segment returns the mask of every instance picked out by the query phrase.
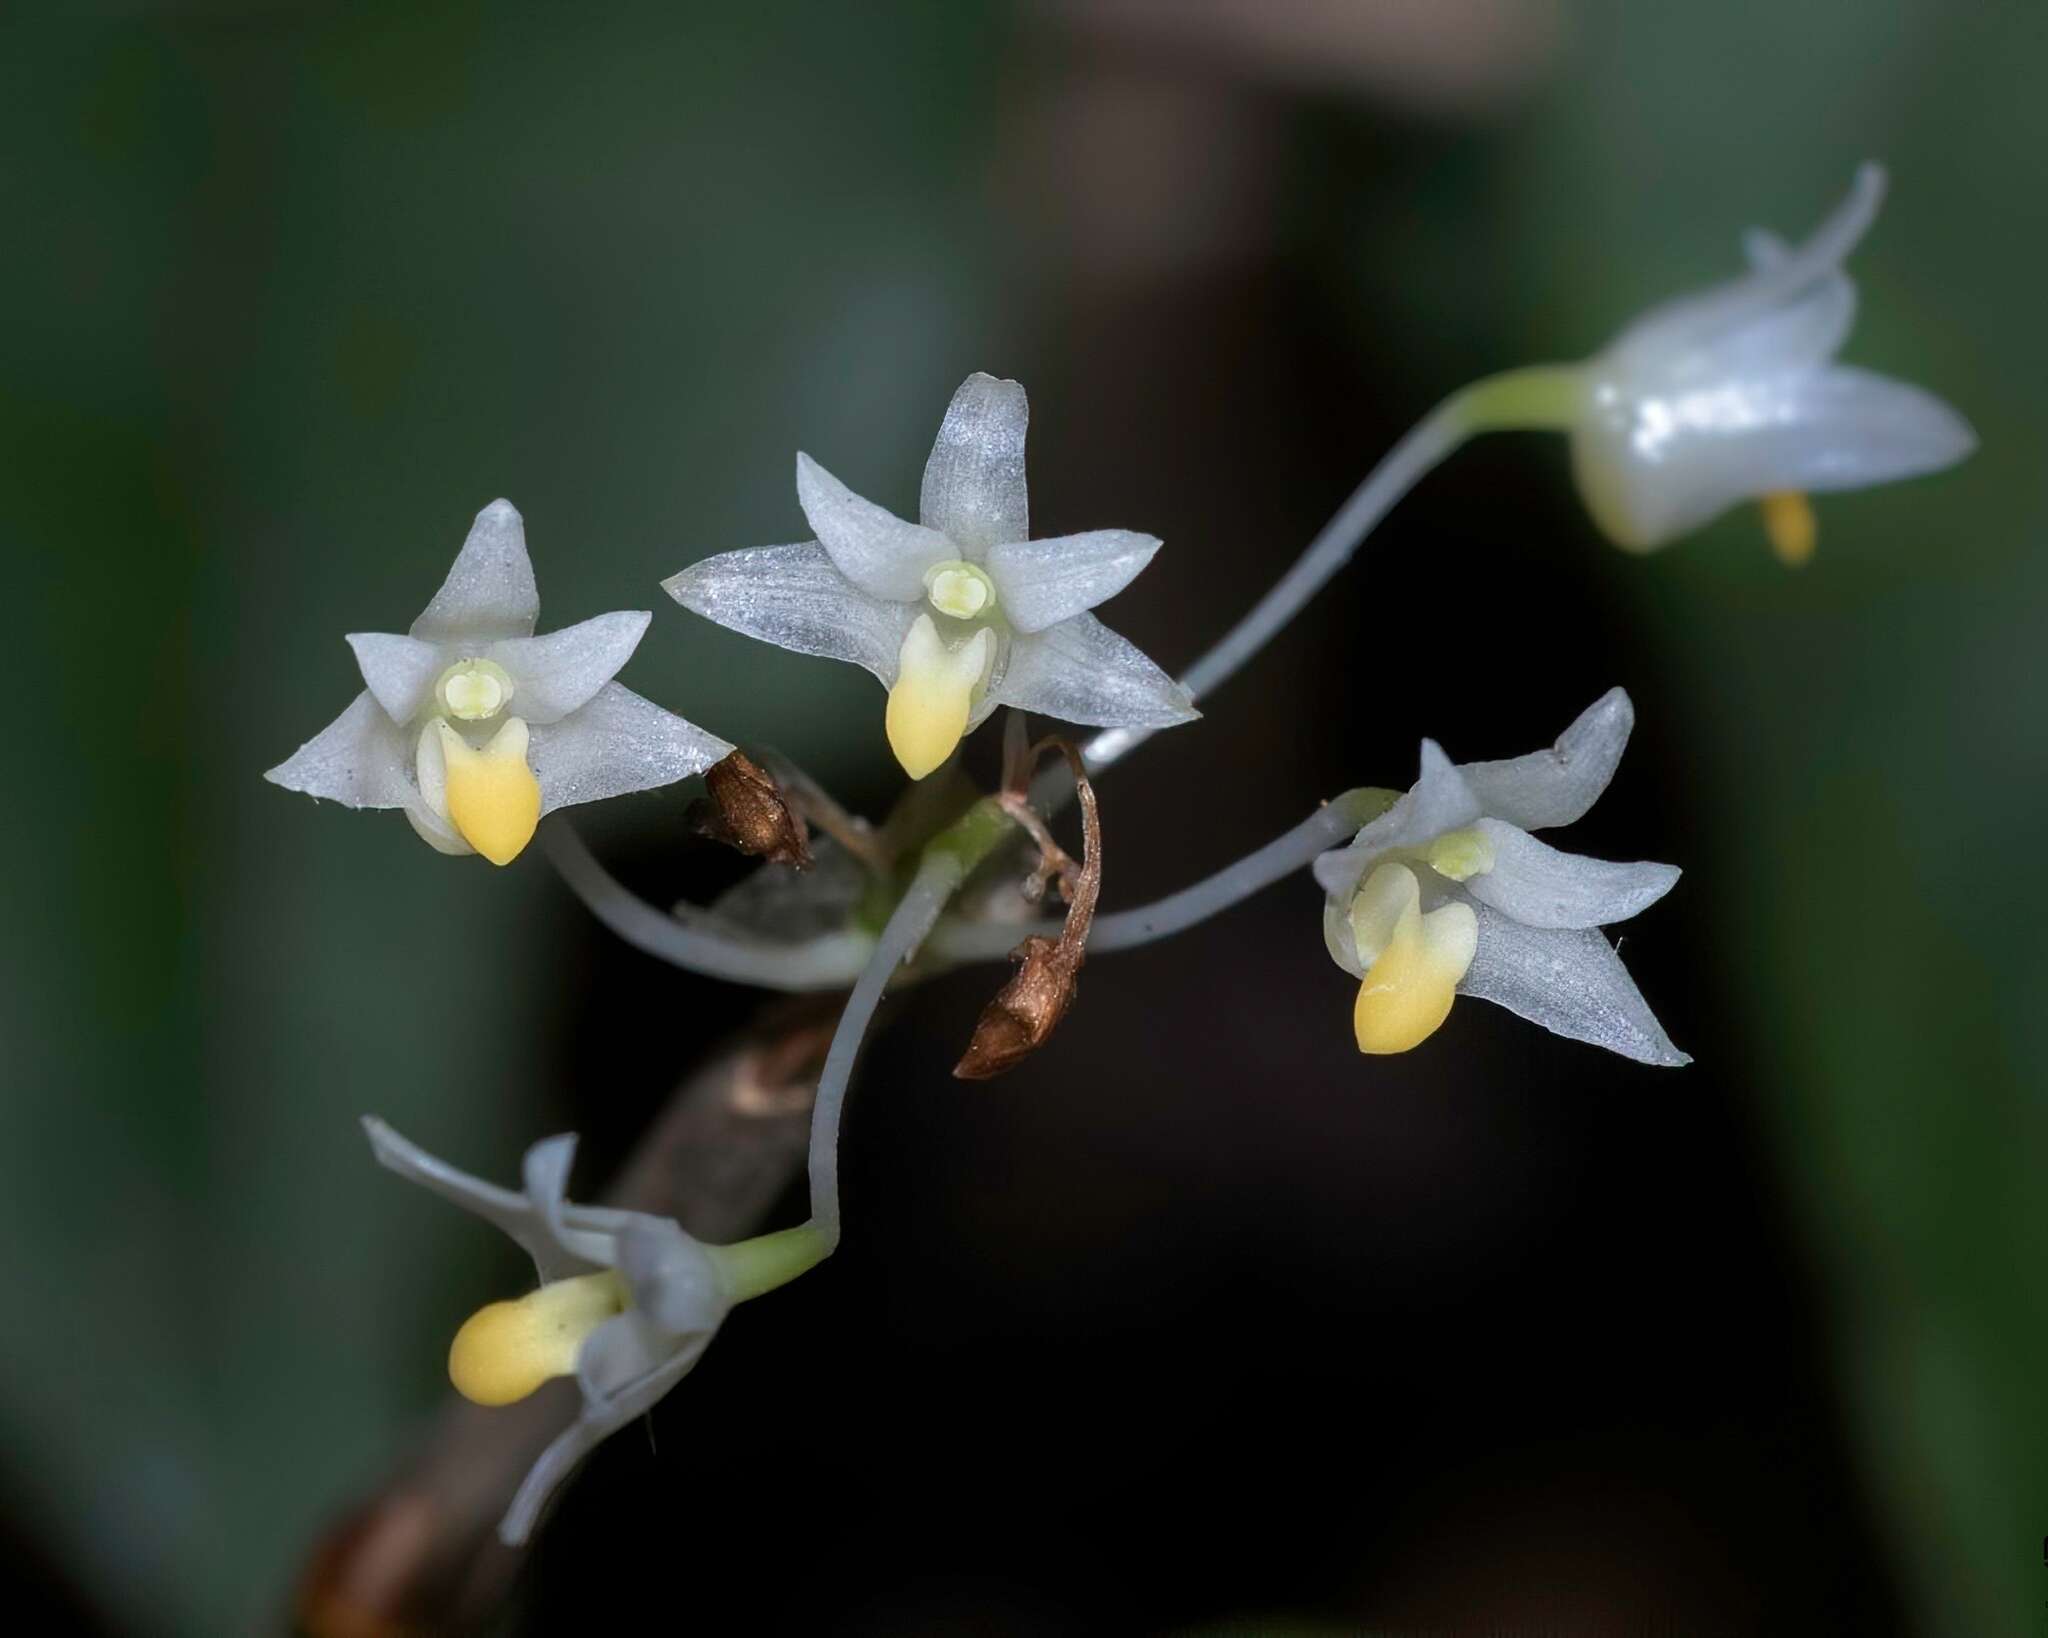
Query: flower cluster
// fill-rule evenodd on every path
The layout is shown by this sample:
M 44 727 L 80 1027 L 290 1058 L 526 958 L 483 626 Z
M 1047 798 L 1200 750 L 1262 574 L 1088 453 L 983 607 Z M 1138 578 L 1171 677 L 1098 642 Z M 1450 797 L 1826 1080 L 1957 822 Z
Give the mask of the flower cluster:
M 1675 885 L 1676 867 L 1579 857 L 1535 836 L 1584 816 L 1611 781 L 1634 722 L 1628 694 L 1611 689 L 1546 752 L 1458 765 L 1427 738 L 1411 789 L 1349 791 L 1272 844 L 1159 904 L 1096 917 L 1101 862 L 1094 786 L 1106 768 L 1156 730 L 1195 720 L 1194 697 L 1226 679 L 1326 583 L 1408 488 L 1475 432 L 1522 426 L 1566 432 L 1591 517 L 1621 546 L 1645 552 L 1755 499 L 1780 556 L 1803 562 L 1816 532 L 1806 495 L 1928 473 L 1963 458 L 1975 440 L 1955 411 L 1919 389 L 1835 363 L 1856 306 L 1842 263 L 1875 217 L 1883 176 L 1869 166 L 1839 210 L 1797 250 L 1752 233 L 1747 276 L 1652 310 L 1586 364 L 1509 371 L 1456 393 L 1396 446 L 1272 590 L 1177 682 L 1091 612 L 1134 582 L 1161 547 L 1156 536 L 1119 528 L 1032 539 L 1025 473 L 1028 400 L 1018 383 L 976 373 L 953 394 L 924 470 L 916 523 L 857 495 L 804 453 L 796 457 L 796 496 L 815 539 L 711 555 L 663 582 L 679 604 L 714 623 L 796 652 L 859 664 L 884 685 L 886 741 L 913 785 L 889 821 L 868 827 L 772 752 L 760 762 L 616 682 L 653 617 L 621 611 L 536 637 L 537 593 L 519 513 L 501 499 L 481 511 L 443 585 L 407 633 L 349 636 L 365 689 L 330 726 L 266 776 L 282 786 L 359 808 L 398 809 L 434 849 L 510 863 L 551 809 L 668 785 L 706 770 L 722 816 L 711 833 L 772 861 L 711 912 L 659 912 L 624 893 L 570 836 L 549 849 L 570 885 L 622 936 L 683 966 L 787 990 L 849 987 L 814 1100 L 808 1224 L 730 1246 L 701 1243 L 666 1216 L 568 1201 L 571 1136 L 535 1145 L 518 1194 L 469 1177 L 366 1120 L 380 1162 L 497 1225 L 535 1258 L 539 1289 L 480 1309 L 454 1337 L 450 1379 L 477 1403 L 506 1405 L 558 1376 L 577 1381 L 582 1409 L 529 1472 L 501 1525 L 506 1541 L 523 1541 L 547 1498 L 592 1445 L 646 1411 L 694 1366 L 734 1305 L 796 1278 L 838 1244 L 837 1122 L 864 1033 L 901 968 L 999 956 L 1015 941 L 1018 906 L 1061 879 L 1071 908 L 1017 946 L 1025 966 L 990 1011 L 961 1071 L 996 1074 L 1043 1044 L 1070 1005 L 1083 955 L 1163 937 L 1308 866 L 1323 891 L 1327 951 L 1358 984 L 1351 1024 L 1361 1053 L 1403 1053 L 1442 1029 L 1459 994 L 1490 1001 L 1552 1032 L 1654 1066 L 1685 1064 L 1601 930 L 1643 912 Z M 1080 867 L 1060 851 L 1031 787 L 1024 711 L 1107 730 L 1082 749 L 1060 742 L 1089 837 Z M 976 802 L 945 769 L 965 736 L 1004 704 L 1014 709 L 1002 788 Z M 1019 829 L 1039 846 L 1036 872 L 988 886 Z

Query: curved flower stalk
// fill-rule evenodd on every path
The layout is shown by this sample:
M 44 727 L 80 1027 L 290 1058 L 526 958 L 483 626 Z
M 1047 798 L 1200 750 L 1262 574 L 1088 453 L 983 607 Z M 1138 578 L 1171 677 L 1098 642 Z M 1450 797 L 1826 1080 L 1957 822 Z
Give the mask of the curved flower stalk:
M 977 373 L 960 386 L 947 410 L 923 477 L 919 523 L 909 523 L 857 495 L 804 454 L 797 455 L 798 498 L 817 539 L 802 544 L 731 551 L 699 562 L 662 583 L 682 605 L 722 625 L 794 651 L 859 663 L 890 690 L 885 720 L 889 743 L 907 774 L 920 780 L 944 763 L 966 733 L 1003 703 L 1077 724 L 1155 729 L 1195 718 L 1189 695 L 1135 647 L 1088 613 L 1129 584 L 1158 551 L 1157 538 L 1119 528 L 1030 540 L 1024 454 L 1029 405 L 1020 384 Z
M 1834 361 L 1853 324 L 1857 299 L 1843 263 L 1875 219 L 1886 186 L 1882 168 L 1866 163 L 1840 207 L 1796 250 L 1758 229 L 1745 238 L 1751 271 L 1723 285 L 1658 306 L 1629 325 L 1579 372 L 1582 380 L 1570 427 L 1575 475 L 1588 509 L 1601 530 L 1623 548 L 1646 552 L 1690 532 L 1745 499 L 1763 502 L 1766 531 L 1781 559 L 1797 564 L 1811 555 L 1816 527 L 1806 493 L 1860 488 L 1941 470 L 1965 458 L 1976 445 L 1971 428 L 1950 406 L 1919 388 Z
M 1440 1027 L 1458 993 L 1489 1000 L 1559 1035 L 1597 1045 L 1650 1065 L 1677 1066 L 1691 1061 L 1669 1041 L 1599 928 L 1635 915 L 1662 897 L 1679 878 L 1677 867 L 1653 863 L 1618 864 L 1563 853 L 1533 838 L 1531 831 L 1571 823 L 1590 809 L 1611 779 L 1634 721 L 1630 698 L 1617 687 L 1582 714 L 1550 750 L 1508 760 L 1453 766 L 1434 741 L 1423 740 L 1420 780 L 1359 830 L 1351 844 L 1318 857 L 1313 872 L 1326 893 L 1325 937 L 1332 959 L 1361 982 L 1353 1023 L 1361 1052 L 1386 1053 L 1410 1050 Z
M 364 632 L 347 637 L 367 687 L 330 726 L 264 777 L 282 786 L 358 808 L 402 809 L 422 839 L 445 854 L 477 853 L 502 866 L 523 851 L 541 817 L 556 808 L 674 783 L 722 759 L 733 747 L 611 680 L 634 651 L 652 617 L 646 610 L 609 613 L 544 636 L 533 636 L 539 600 L 519 512 L 502 498 L 480 512 L 442 587 L 405 636 Z
M 465 1174 L 408 1142 L 380 1120 L 366 1116 L 363 1124 L 380 1163 L 492 1223 L 532 1255 L 543 1284 L 520 1300 L 487 1304 L 462 1325 L 449 1350 L 450 1379 L 464 1396 L 487 1407 L 515 1403 L 555 1377 L 574 1376 L 583 1398 L 578 1420 L 551 1443 L 525 1478 L 500 1525 L 500 1538 L 514 1547 L 525 1541 L 547 1500 L 581 1458 L 605 1438 L 645 1414 L 695 1366 L 733 1305 L 778 1287 L 812 1267 L 823 1254 L 820 1238 L 809 1229 L 788 1230 L 726 1247 L 699 1243 L 669 1219 L 629 1211 L 572 1204 L 564 1195 L 577 1139 L 565 1134 L 536 1143 L 525 1156 L 523 1193 L 512 1193 Z

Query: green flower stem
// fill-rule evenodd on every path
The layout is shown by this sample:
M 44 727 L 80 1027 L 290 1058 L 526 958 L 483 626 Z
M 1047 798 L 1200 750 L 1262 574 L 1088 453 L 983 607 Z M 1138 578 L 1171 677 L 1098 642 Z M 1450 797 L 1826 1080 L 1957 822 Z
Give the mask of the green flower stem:
M 1262 649 L 1350 559 L 1374 527 L 1426 475 L 1474 434 L 1500 430 L 1557 430 L 1571 425 L 1583 397 L 1583 374 L 1577 367 L 1544 365 L 1518 369 L 1482 379 L 1455 392 L 1419 421 L 1380 461 L 1270 591 L 1179 679 L 1192 697 L 1201 698 L 1224 682 Z M 1094 736 L 1083 750 L 1091 772 L 1107 768 L 1158 730 L 1112 728 Z M 1068 785 L 1064 769 L 1053 769 L 1042 780 L 1048 798 Z
M 830 1249 L 821 1233 L 810 1224 L 767 1234 L 729 1245 L 713 1245 L 705 1247 L 723 1274 L 733 1302 L 743 1302 L 785 1285 L 822 1261 Z

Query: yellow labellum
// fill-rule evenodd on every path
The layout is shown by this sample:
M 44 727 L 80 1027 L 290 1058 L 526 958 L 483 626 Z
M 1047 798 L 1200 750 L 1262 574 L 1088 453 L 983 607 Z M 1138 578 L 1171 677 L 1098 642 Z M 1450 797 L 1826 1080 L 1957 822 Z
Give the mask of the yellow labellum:
M 1352 923 L 1361 960 L 1369 964 L 1354 1007 L 1354 1032 L 1360 1051 L 1373 1054 L 1403 1053 L 1426 1039 L 1444 1022 L 1455 998 L 1456 988 L 1476 953 L 1477 919 L 1470 905 L 1454 902 L 1422 914 L 1418 879 L 1406 865 L 1391 862 L 1380 865 L 1365 881 L 1352 906 Z
M 550 1379 L 574 1374 L 578 1354 L 587 1336 L 626 1307 L 625 1291 L 616 1273 L 606 1270 L 549 1283 L 522 1299 L 492 1303 L 474 1313 L 458 1331 L 450 1347 L 448 1366 L 451 1382 L 464 1397 L 481 1406 L 504 1406 L 525 1398 Z
M 534 835 L 540 813 L 542 791 L 526 759 L 529 737 L 526 721 L 511 716 L 481 750 L 474 749 L 445 721 L 437 724 L 445 769 L 445 794 L 448 817 L 465 840 L 492 863 L 503 866 L 518 856 Z
M 1808 496 L 1798 491 L 1769 492 L 1759 498 L 1764 529 L 1773 552 L 1784 566 L 1796 568 L 1805 565 L 1813 556 L 1817 543 L 1817 519 Z
M 985 627 L 954 649 L 946 647 L 929 615 L 920 614 L 907 633 L 899 653 L 899 676 L 889 695 L 885 723 L 891 749 L 911 779 L 922 779 L 946 762 L 966 730 L 977 690 L 993 656 L 996 637 Z

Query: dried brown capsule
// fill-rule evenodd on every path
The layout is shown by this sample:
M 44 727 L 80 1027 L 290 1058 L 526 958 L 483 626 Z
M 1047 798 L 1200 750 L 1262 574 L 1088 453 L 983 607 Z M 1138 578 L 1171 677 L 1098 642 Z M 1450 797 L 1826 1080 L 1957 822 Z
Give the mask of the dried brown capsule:
M 737 749 L 705 772 L 708 800 L 693 817 L 700 832 L 745 854 L 807 870 L 811 863 L 807 828 L 774 777 Z

